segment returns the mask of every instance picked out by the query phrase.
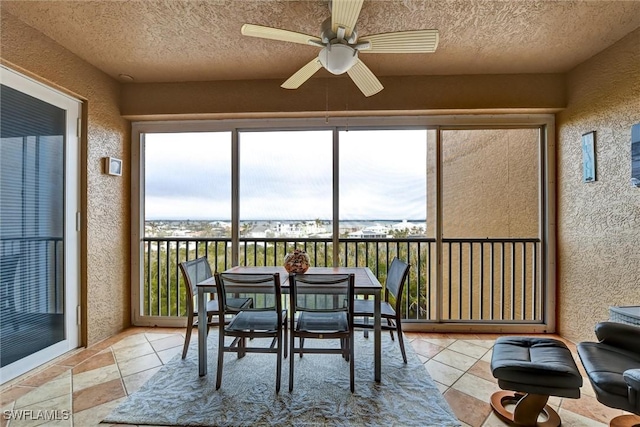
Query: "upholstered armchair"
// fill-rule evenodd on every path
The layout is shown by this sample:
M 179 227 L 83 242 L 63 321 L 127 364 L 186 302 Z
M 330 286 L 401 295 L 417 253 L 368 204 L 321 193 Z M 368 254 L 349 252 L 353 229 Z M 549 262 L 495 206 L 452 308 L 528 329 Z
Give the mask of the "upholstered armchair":
M 637 415 L 626 415 L 614 418 L 611 422 L 610 426 L 640 426 L 640 392 L 640 327 L 627 324 L 611 322 L 600 322 L 594 330 L 599 342 L 583 342 L 578 345 L 578 354 L 587 373 L 596 395 L 598 401 L 609 407 L 625 410 Z

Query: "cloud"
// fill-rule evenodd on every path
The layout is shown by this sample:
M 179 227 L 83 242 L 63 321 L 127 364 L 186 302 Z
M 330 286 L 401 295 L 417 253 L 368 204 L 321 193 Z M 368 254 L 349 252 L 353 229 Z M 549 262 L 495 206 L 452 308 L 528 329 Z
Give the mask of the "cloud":
M 287 131 L 241 132 L 239 138 L 241 219 L 328 219 L 332 218 L 333 158 L 332 130 L 316 131 Z M 426 130 L 366 131 L 351 130 L 340 134 L 340 217 L 347 219 L 420 219 L 426 217 Z M 229 219 L 231 202 L 231 132 L 210 132 L 202 133 L 151 134 L 146 136 L 145 155 L 145 210 L 147 219 Z

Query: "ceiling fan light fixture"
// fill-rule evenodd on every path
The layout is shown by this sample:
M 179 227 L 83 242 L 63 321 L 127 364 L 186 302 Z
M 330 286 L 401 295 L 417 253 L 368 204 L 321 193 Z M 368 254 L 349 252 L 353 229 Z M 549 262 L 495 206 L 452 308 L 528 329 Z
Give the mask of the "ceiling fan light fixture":
M 326 45 L 319 53 L 318 58 L 323 67 L 333 74 L 338 75 L 345 73 L 355 65 L 358 60 L 358 51 L 350 46 L 340 43 Z

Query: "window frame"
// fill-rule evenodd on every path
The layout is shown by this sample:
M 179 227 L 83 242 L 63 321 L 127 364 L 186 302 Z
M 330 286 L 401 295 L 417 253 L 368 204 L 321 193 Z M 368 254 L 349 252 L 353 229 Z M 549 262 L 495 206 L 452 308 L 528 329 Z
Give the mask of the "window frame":
M 436 170 L 436 241 L 441 245 L 442 241 L 441 208 L 442 173 L 441 162 L 441 130 L 483 129 L 538 128 L 540 137 L 539 235 L 542 243 L 543 256 L 542 275 L 544 296 L 543 323 L 538 325 L 513 325 L 518 331 L 537 332 L 554 332 L 556 325 L 555 315 L 556 301 L 556 226 L 554 218 L 556 214 L 555 195 L 555 118 L 554 114 L 495 114 L 424 116 L 336 117 L 320 117 L 283 119 L 191 120 L 132 122 L 132 231 L 131 235 L 132 289 L 132 320 L 134 325 L 147 326 L 151 325 L 166 326 L 183 325 L 179 318 L 141 316 L 141 286 L 143 282 L 144 194 L 144 134 L 150 132 L 209 132 L 230 131 L 232 135 L 232 223 L 239 224 L 239 133 L 245 131 L 333 130 L 333 228 L 334 241 L 339 237 L 339 132 L 352 129 L 364 130 L 413 129 L 436 130 L 435 166 Z M 238 265 L 239 227 L 232 227 L 232 247 L 237 248 L 232 253 L 232 265 Z M 435 325 L 447 331 L 468 330 L 468 324 L 444 324 Z M 418 324 L 408 324 L 408 330 L 421 330 Z M 439 258 L 442 249 L 439 245 L 437 252 Z M 334 252 L 338 251 L 338 245 L 334 244 Z M 432 331 L 435 324 L 428 323 Z M 441 272 L 436 272 L 438 278 L 442 277 Z M 503 331 L 505 324 L 499 324 Z M 339 258 L 335 252 L 334 259 Z

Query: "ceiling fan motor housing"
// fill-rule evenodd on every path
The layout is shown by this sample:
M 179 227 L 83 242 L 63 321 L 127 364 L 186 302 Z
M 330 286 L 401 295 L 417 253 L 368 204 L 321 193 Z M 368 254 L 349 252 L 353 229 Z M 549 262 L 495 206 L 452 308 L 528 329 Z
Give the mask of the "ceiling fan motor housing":
M 333 74 L 338 75 L 343 74 L 353 67 L 358 60 L 358 51 L 349 45 L 337 42 L 339 43 L 331 43 L 324 47 L 319 53 L 318 58 L 323 67 Z

